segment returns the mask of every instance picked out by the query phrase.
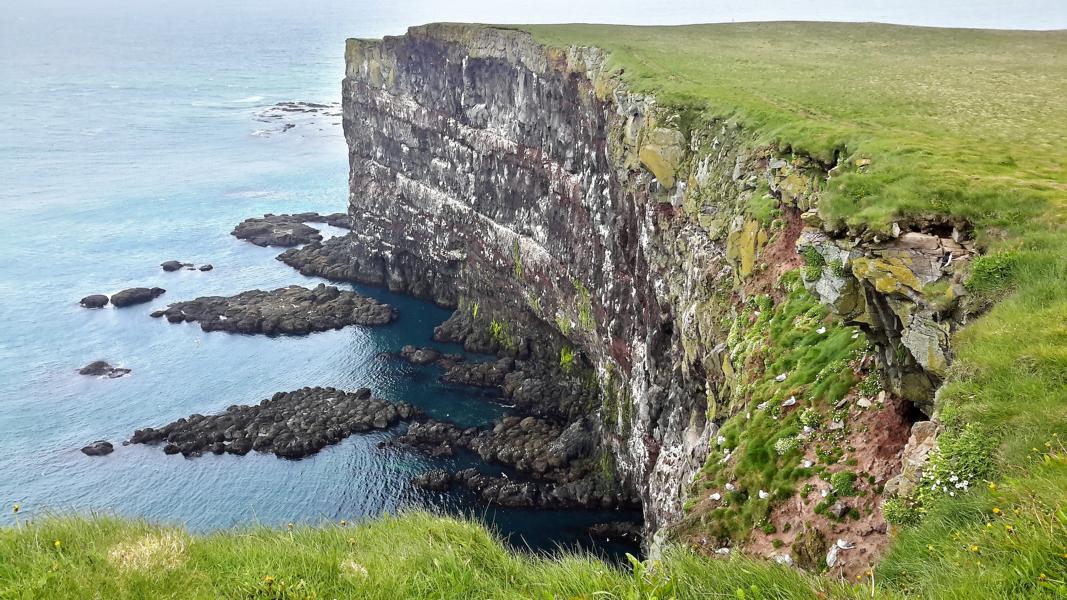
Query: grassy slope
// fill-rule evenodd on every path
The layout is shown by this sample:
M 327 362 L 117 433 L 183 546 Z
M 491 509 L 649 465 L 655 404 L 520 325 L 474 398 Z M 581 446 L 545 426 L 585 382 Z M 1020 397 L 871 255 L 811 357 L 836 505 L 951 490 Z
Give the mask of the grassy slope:
M 738 597 L 808 597 L 813 589 L 823 590 L 826 598 L 869 594 L 869 589 L 847 588 L 782 567 L 741 560 L 709 561 L 679 552 L 653 574 L 646 571 L 634 574 L 582 556 L 562 556 L 550 559 L 518 555 L 506 549 L 480 525 L 422 514 L 412 514 L 397 518 L 383 518 L 358 527 L 339 524 L 282 531 L 263 529 L 224 532 L 202 537 L 143 523 L 113 519 L 53 518 L 34 524 L 0 530 L 0 599 L 237 598 L 268 599 L 357 598 L 389 600 L 436 598 L 504 599 L 551 598 L 616 598 L 620 599 Z
M 993 309 L 963 330 L 953 341 L 958 357 L 937 404 L 944 422 L 978 426 L 980 449 L 997 457 L 999 483 L 937 504 L 921 526 L 903 531 L 879 571 L 890 588 L 939 596 L 978 597 L 1067 592 L 1067 458 L 1062 447 L 1067 421 L 1067 32 L 1003 32 L 844 24 L 774 23 L 672 27 L 621 27 L 576 25 L 524 27 L 548 45 L 598 45 L 609 52 L 609 61 L 635 90 L 654 93 L 662 104 L 707 117 L 737 118 L 766 141 L 824 158 L 871 159 L 870 171 L 861 174 L 845 166 L 830 182 L 820 209 L 832 222 L 877 229 L 903 217 L 947 215 L 969 219 L 992 258 L 979 260 L 972 288 L 979 299 L 998 302 Z

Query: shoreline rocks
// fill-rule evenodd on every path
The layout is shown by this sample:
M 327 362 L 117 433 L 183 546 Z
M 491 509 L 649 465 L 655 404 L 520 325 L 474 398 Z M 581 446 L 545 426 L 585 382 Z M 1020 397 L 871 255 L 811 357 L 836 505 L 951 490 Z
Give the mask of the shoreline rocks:
M 248 241 L 258 246 L 289 247 L 323 241 L 323 236 L 320 231 L 306 223 L 322 223 L 346 229 L 351 229 L 351 219 L 347 213 L 334 213 L 323 215 L 312 212 L 285 214 L 278 215 L 269 213 L 261 217 L 248 218 L 237 225 L 231 234 L 240 239 Z
M 110 365 L 107 361 L 99 360 L 91 363 L 79 369 L 78 373 L 82 375 L 115 378 L 121 377 L 131 372 L 130 368 L 117 367 Z
M 340 290 L 336 287 L 319 284 L 316 288 L 310 289 L 295 285 L 270 291 L 252 290 L 228 297 L 210 296 L 173 304 L 165 309 L 153 312 L 152 317 L 165 317 L 171 323 L 198 322 L 204 331 L 224 331 L 234 333 L 275 335 L 300 335 L 342 328 L 349 325 L 385 325 L 396 319 L 398 314 L 395 308 L 354 292 Z
M 197 268 L 193 263 L 177 261 L 178 260 L 170 260 L 160 264 L 163 271 L 168 272 L 175 272 L 183 269 L 188 270 L 210 271 L 213 267 L 209 264 L 205 264 Z
M 150 288 L 138 287 L 123 290 L 110 297 L 111 303 L 117 308 L 121 308 L 138 304 L 149 302 L 166 292 L 163 288 L 156 287 Z
M 318 230 L 306 224 L 300 219 L 293 215 L 280 215 L 268 214 L 260 218 L 248 218 L 237 225 L 230 235 L 262 247 L 272 246 L 289 247 L 321 241 L 323 237 Z
M 428 347 L 418 347 L 411 345 L 405 345 L 398 354 L 400 359 L 413 365 L 420 366 L 435 364 L 448 368 L 464 361 L 465 359 L 462 355 L 456 354 L 449 354 L 443 353 L 436 349 Z
M 330 387 L 310 387 L 288 392 L 279 392 L 255 405 L 233 405 L 222 414 L 207 416 L 196 414 L 177 420 L 158 429 L 148 428 L 135 431 L 129 443 L 140 444 L 163 444 L 165 454 L 181 454 L 186 457 L 200 456 L 206 453 L 243 455 L 253 450 L 291 459 L 306 457 L 355 433 L 385 429 L 419 414 L 418 408 L 406 403 L 396 404 L 373 398 L 370 389 L 364 388 L 349 392 Z

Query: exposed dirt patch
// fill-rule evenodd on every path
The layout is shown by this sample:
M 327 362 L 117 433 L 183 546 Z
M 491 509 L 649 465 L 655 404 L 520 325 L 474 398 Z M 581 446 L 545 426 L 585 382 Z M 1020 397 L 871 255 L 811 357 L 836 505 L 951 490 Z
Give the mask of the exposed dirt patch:
M 838 540 L 844 540 L 850 549 L 838 551 L 834 567 L 828 570 L 832 576 L 853 579 L 858 575 L 862 577 L 877 561 L 888 544 L 887 525 L 881 512 L 881 491 L 886 482 L 899 471 L 901 454 L 908 437 L 912 422 L 910 402 L 886 396 L 883 404 L 874 399 L 870 408 L 863 408 L 856 403 L 862 398 L 851 394 L 846 400 L 849 412 L 846 437 L 838 444 L 847 450 L 843 460 L 827 468 L 827 475 L 847 470 L 858 475 L 854 484 L 857 493 L 838 499 L 850 512 L 839 519 L 825 513 L 816 513 L 816 506 L 825 501 L 824 493 L 831 494 L 831 483 L 816 475 L 796 483 L 798 492 L 810 484 L 810 493 L 804 499 L 799 492 L 790 500 L 777 505 L 769 517 L 778 532 L 769 535 L 757 530 L 746 544 L 744 552 L 761 557 L 774 557 L 791 553 L 790 546 L 804 528 L 819 532 L 825 540 L 824 556 Z M 818 458 L 812 449 L 804 458 L 817 464 Z
M 774 234 L 770 242 L 759 253 L 759 263 L 765 267 L 754 274 L 744 283 L 745 297 L 767 292 L 777 302 L 782 300 L 785 293 L 777 283 L 783 274 L 802 265 L 803 257 L 797 253 L 796 244 L 804 225 L 800 218 L 800 211 L 792 207 L 784 207 L 784 215 L 785 227 Z

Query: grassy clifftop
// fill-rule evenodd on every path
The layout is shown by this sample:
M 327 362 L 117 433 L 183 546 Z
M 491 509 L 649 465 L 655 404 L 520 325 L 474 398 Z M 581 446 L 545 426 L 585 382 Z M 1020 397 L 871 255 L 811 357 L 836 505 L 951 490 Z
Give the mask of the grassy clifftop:
M 870 596 L 870 587 L 839 585 L 775 565 L 753 563 L 745 560 L 709 561 L 680 552 L 654 568 L 620 569 L 590 558 L 575 555 L 541 558 L 514 554 L 478 524 L 419 513 L 394 518 L 386 517 L 358 527 L 342 523 L 290 530 L 248 529 L 195 537 L 181 530 L 109 518 L 53 518 L 0 531 L 0 599 L 166 598 L 212 598 L 298 600 L 349 598 L 392 600 L 438 598 L 501 599 L 558 598 L 677 599 L 718 597 L 743 598 L 809 597 L 814 590 L 822 590 L 826 597 Z
M 899 214 L 934 212 L 957 214 L 971 219 L 1009 221 L 1022 214 L 1032 215 L 1052 199 L 1067 204 L 1067 71 L 1067 32 L 1027 32 L 923 28 L 870 24 L 799 23 L 794 22 L 650 27 L 587 25 L 520 26 L 545 44 L 556 46 L 587 45 L 602 47 L 635 90 L 654 94 L 662 103 L 744 122 L 767 139 L 831 162 L 835 157 L 871 159 L 863 177 L 853 177 L 843 168 L 828 213 L 853 222 L 883 222 Z

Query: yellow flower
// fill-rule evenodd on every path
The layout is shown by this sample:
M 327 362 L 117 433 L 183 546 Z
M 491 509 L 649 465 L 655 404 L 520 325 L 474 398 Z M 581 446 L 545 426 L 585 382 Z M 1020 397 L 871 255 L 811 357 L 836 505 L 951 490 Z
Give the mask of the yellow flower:
M 263 582 L 268 585 L 269 585 L 273 584 L 274 580 L 274 578 L 273 577 L 268 575 L 268 576 L 264 577 Z
M 934 546 L 932 545 L 928 545 L 927 548 L 929 551 L 933 551 L 934 550 Z
M 1047 576 L 1046 574 L 1042 572 L 1039 576 L 1039 581 L 1044 582 L 1047 580 Z
M 988 485 L 989 490 L 991 491 L 995 491 L 997 488 L 996 484 L 992 482 L 991 481 Z
M 977 545 L 973 545 L 970 547 L 970 551 L 973 552 L 978 552 L 978 548 L 979 549 Z
M 20 512 L 21 508 L 20 504 L 17 504 L 17 503 L 13 505 L 13 513 L 17 514 Z
M 61 549 L 61 542 L 59 539 L 55 539 L 53 543 L 54 547 L 58 550 Z
M 1002 510 L 998 507 L 994 507 L 992 510 L 993 514 L 997 514 L 997 515 L 1001 514 Z

